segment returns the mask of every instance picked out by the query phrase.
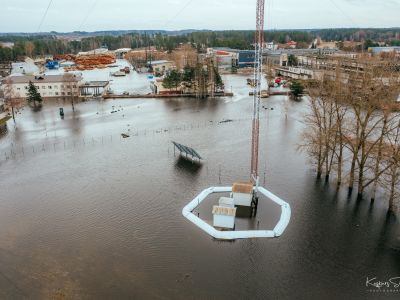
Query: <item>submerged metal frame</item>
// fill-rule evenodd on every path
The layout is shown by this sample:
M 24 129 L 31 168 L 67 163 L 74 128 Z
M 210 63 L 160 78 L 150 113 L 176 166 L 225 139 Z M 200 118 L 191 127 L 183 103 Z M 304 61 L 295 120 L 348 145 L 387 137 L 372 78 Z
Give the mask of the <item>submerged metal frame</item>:
M 262 187 L 257 188 L 258 192 L 262 194 L 275 203 L 281 206 L 281 214 L 280 219 L 273 230 L 252 230 L 230 231 L 219 231 L 209 224 L 194 214 L 193 215 L 193 210 L 197 207 L 212 193 L 223 193 L 232 191 L 232 187 L 211 187 L 204 190 L 183 208 L 182 211 L 183 216 L 211 236 L 217 239 L 222 239 L 229 240 L 251 238 L 272 238 L 281 236 L 289 223 L 291 215 L 290 205 L 274 194 Z

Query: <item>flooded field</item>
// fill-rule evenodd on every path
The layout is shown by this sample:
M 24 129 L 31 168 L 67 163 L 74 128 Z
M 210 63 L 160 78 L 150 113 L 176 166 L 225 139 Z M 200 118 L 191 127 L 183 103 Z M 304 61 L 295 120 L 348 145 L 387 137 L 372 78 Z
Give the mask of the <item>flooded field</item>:
M 302 118 L 307 108 L 306 100 L 294 102 L 281 95 L 263 101 L 261 132 L 260 175 L 263 185 L 287 201 L 292 207 L 292 220 L 280 239 L 259 239 L 224 242 L 214 240 L 181 216 L 182 207 L 203 189 L 215 185 L 229 185 L 238 180 L 245 180 L 249 177 L 252 102 L 244 76 L 225 76 L 226 88 L 234 92 L 234 97 L 205 100 L 187 99 L 143 99 L 99 100 L 80 103 L 73 112 L 69 102 L 47 101 L 41 111 L 34 112 L 26 106 L 18 115 L 16 128 L 9 120 L 9 127 L 0 140 L 0 299 L 306 299 L 361 299 L 398 298 L 398 293 L 380 294 L 366 291 L 366 278 L 377 277 L 383 280 L 400 275 L 400 224 L 395 218 L 386 214 L 387 203 L 379 198 L 374 203 L 347 197 L 346 193 L 316 180 L 304 154 L 297 151 L 303 129 Z M 238 219 L 239 226 L 252 226 L 259 221 L 261 228 L 272 228 L 280 214 L 273 205 L 261 203 L 256 219 Z M 194 147 L 206 160 L 199 166 L 174 156 L 171 140 Z M 200 217 L 211 221 L 211 199 L 198 210 Z M 136 89 L 146 88 L 147 82 L 141 75 L 131 73 L 139 78 Z M 65 116 L 62 120 L 58 113 L 59 107 L 64 107 Z M 131 88 L 124 83 L 115 87 L 124 90 Z M 121 133 L 130 133 L 130 138 L 121 139 Z

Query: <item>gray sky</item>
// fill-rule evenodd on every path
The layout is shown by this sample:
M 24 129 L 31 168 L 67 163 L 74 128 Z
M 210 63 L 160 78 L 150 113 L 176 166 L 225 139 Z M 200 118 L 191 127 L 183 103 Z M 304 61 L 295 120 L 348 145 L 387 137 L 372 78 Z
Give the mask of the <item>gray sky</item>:
M 41 21 L 50 2 L 49 0 L 0 0 L 0 32 L 36 32 L 40 27 L 40 31 L 68 31 L 83 30 L 88 31 L 122 29 L 165 29 L 169 30 L 184 29 L 253 29 L 255 25 L 255 0 L 84 0 L 53 0 L 49 8 L 48 13 L 41 26 Z M 269 0 L 265 0 L 265 29 L 351 27 L 400 27 L 400 0 Z

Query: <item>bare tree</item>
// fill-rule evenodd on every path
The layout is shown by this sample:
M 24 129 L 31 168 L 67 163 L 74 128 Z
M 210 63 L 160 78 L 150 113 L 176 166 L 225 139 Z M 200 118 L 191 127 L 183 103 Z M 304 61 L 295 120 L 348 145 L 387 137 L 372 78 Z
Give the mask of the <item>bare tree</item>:
M 15 94 L 12 84 L 12 81 L 10 77 L 6 77 L 3 90 L 4 92 L 4 97 L 6 104 L 10 107 L 11 107 L 12 116 L 14 123 L 16 123 L 15 112 L 16 109 L 20 106 L 20 102 L 17 96 L 20 96 Z
M 343 182 L 343 169 L 348 170 L 349 189 L 350 193 L 357 182 L 357 193 L 360 198 L 367 188 L 372 185 L 371 200 L 375 199 L 378 188 L 383 187 L 389 191 L 389 209 L 393 210 L 395 201 L 397 197 L 397 185 L 399 181 L 399 168 L 400 152 L 398 142 L 400 138 L 400 113 L 395 110 L 395 102 L 400 92 L 400 80 L 399 65 L 391 60 L 363 57 L 351 66 L 358 66 L 352 69 L 346 64 L 338 60 L 336 71 L 325 75 L 319 80 L 308 85 L 310 110 L 305 119 L 306 128 L 303 134 L 303 144 L 299 146 L 308 152 L 312 160 L 316 165 L 318 179 L 324 172 L 326 181 L 334 170 L 337 174 L 337 187 Z
M 25 41 L 24 49 L 25 47 L 25 52 L 27 56 L 32 58 L 33 55 L 34 45 L 31 41 L 27 41 L 26 43 Z
M 64 73 L 63 78 L 63 87 L 61 91 L 61 92 L 63 96 L 70 97 L 71 101 L 72 110 L 74 111 L 75 109 L 75 104 L 74 106 L 75 101 L 77 86 L 77 81 L 75 75 L 70 73 Z

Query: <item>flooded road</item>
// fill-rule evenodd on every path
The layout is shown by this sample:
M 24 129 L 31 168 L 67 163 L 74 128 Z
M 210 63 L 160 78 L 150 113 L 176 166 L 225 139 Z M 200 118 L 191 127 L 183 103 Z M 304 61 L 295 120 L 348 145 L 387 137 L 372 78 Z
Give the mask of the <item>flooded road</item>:
M 372 204 L 347 197 L 346 192 L 317 181 L 305 155 L 297 151 L 303 128 L 301 120 L 307 108 L 306 101 L 294 102 L 283 96 L 264 99 L 261 126 L 260 176 L 262 184 L 291 204 L 293 218 L 283 236 L 277 239 L 260 239 L 223 242 L 214 240 L 182 217 L 181 208 L 203 189 L 215 185 L 231 185 L 234 181 L 249 179 L 250 141 L 252 100 L 245 84 L 245 76 L 226 76 L 226 86 L 235 93 L 235 97 L 210 100 L 182 99 L 134 99 L 91 101 L 78 104 L 74 113 L 69 103 L 46 103 L 41 111 L 36 113 L 25 107 L 18 116 L 16 129 L 9 121 L 9 129 L 0 139 L 0 299 L 295 299 L 398 299 L 399 293 L 379 293 L 367 291 L 366 278 L 377 277 L 383 281 L 400 275 L 400 226 L 398 220 L 386 214 L 387 203 L 379 198 Z M 206 159 L 200 167 L 174 156 L 171 140 L 194 147 Z M 250 222 L 260 221 L 260 228 L 271 228 L 278 217 L 276 208 L 268 204 L 261 204 L 256 219 Z M 200 217 L 210 219 L 211 202 L 206 202 L 199 210 Z M 58 107 L 64 107 L 65 115 L 63 121 L 58 114 Z M 123 140 L 119 134 L 127 132 L 132 136 Z M 240 227 L 249 220 L 239 219 Z M 228 118 L 234 121 L 220 123 Z

